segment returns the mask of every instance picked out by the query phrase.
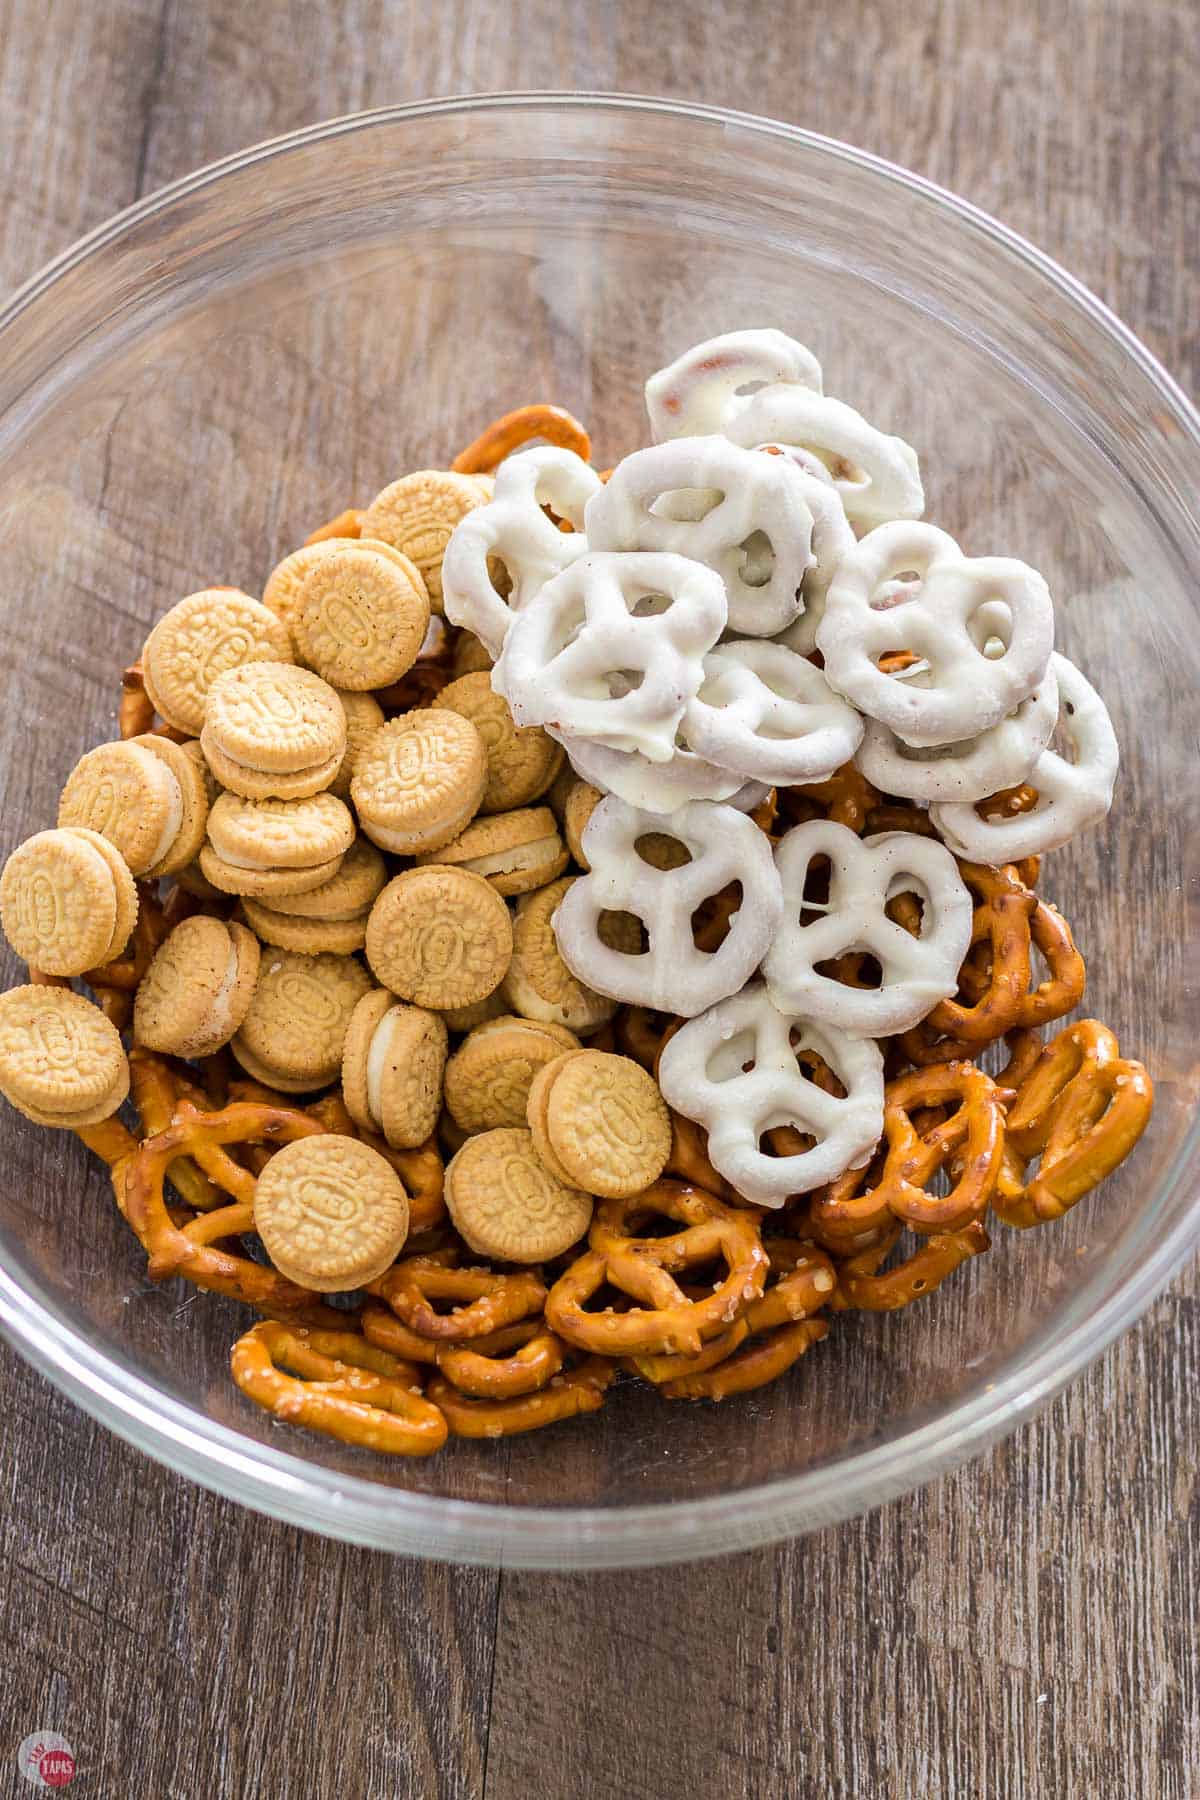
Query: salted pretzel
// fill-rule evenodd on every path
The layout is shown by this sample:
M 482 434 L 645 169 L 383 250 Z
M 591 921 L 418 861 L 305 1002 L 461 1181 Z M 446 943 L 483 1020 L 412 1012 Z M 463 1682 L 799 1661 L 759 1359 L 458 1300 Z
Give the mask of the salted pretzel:
M 588 1357 L 558 1374 L 537 1391 L 517 1397 L 495 1399 L 473 1398 L 460 1392 L 444 1375 L 437 1374 L 427 1383 L 426 1398 L 438 1406 L 453 1436 L 492 1439 L 528 1432 L 598 1409 L 616 1372 L 615 1364 L 605 1357 Z
M 1072 663 L 1057 653 L 1050 659 L 1059 694 L 1058 722 L 1070 743 L 1073 762 L 1044 747 L 1026 778 L 1036 795 L 1035 804 L 988 817 L 988 810 L 965 800 L 935 803 L 930 809 L 934 824 L 955 853 L 980 862 L 999 863 L 1052 850 L 1103 819 L 1111 807 L 1119 760 L 1119 749 L 1108 712 L 1098 693 Z
M 853 1248 L 890 1225 L 892 1218 L 920 1233 L 956 1231 L 983 1216 L 995 1192 L 1003 1161 L 1006 1092 L 970 1062 L 953 1062 L 915 1070 L 890 1082 L 885 1095 L 884 1126 L 885 1151 L 872 1167 L 849 1170 L 812 1198 L 809 1221 L 818 1241 L 834 1247 Z M 950 1176 L 950 1190 L 942 1195 L 930 1191 L 930 1183 L 943 1170 Z M 927 1124 L 920 1115 L 934 1109 L 935 1122 Z
M 463 474 L 490 473 L 515 452 L 531 442 L 540 441 L 569 451 L 587 463 L 591 458 L 591 440 L 583 424 L 566 410 L 550 403 L 534 403 L 523 406 L 494 419 L 473 442 L 456 455 L 450 466 L 453 472 Z
M 877 526 L 844 558 L 830 587 L 817 640 L 829 682 L 863 712 L 885 724 L 909 745 L 924 747 L 960 743 L 1000 723 L 1034 691 L 1045 675 L 1053 647 L 1053 605 L 1043 577 L 1015 558 L 967 558 L 950 535 L 927 523 L 901 521 Z M 879 657 L 904 649 L 915 651 L 927 667 L 918 686 L 909 669 L 889 674 L 878 667 Z M 1001 601 L 1007 610 L 1003 639 L 977 624 L 977 614 Z M 919 584 L 881 602 L 880 591 L 909 568 L 918 572 Z M 1002 643 L 1002 654 L 992 654 L 996 641 Z
M 714 570 L 725 586 L 730 630 L 758 638 L 772 636 L 794 622 L 802 606 L 801 583 L 812 557 L 813 515 L 807 496 L 816 481 L 789 459 L 759 456 L 718 436 L 678 437 L 632 453 L 617 464 L 610 479 L 588 503 L 584 522 L 590 546 L 599 551 L 673 552 Z
M 833 1311 L 897 1311 L 934 1292 L 963 1262 L 988 1250 L 991 1240 L 983 1224 L 975 1220 L 959 1230 L 932 1234 L 922 1239 L 912 1253 L 894 1268 L 882 1271 L 882 1265 L 902 1234 L 903 1226 L 897 1221 L 888 1229 L 879 1242 L 844 1259 L 838 1266 L 838 1286 L 830 1304 Z
M 725 1204 L 701 1189 L 662 1179 L 632 1199 L 601 1201 L 589 1232 L 589 1249 L 558 1278 L 545 1301 L 545 1318 L 552 1331 L 578 1349 L 609 1357 L 644 1353 L 698 1353 L 702 1344 L 734 1322 L 763 1290 L 768 1266 L 754 1214 Z M 700 1298 L 690 1298 L 675 1276 L 720 1260 L 724 1270 Z M 636 1303 L 629 1311 L 589 1310 L 589 1304 L 606 1286 Z M 666 1216 L 681 1227 L 670 1236 L 638 1237 L 638 1225 Z
M 576 976 L 601 993 L 636 1004 L 692 1016 L 740 988 L 758 966 L 780 921 L 782 896 L 768 838 L 743 813 L 728 805 L 695 801 L 664 820 L 608 796 L 593 811 L 581 840 L 590 868 L 565 894 L 554 920 L 561 957 Z M 742 902 L 720 946 L 711 952 L 697 949 L 690 922 L 698 907 L 736 880 L 742 883 Z M 600 936 L 601 917 L 608 911 L 631 913 L 644 924 L 650 944 L 644 956 L 612 948 Z M 655 832 L 680 840 L 692 860 L 671 870 L 651 867 L 637 852 L 638 841 Z
M 361 537 L 362 509 L 347 508 L 315 529 L 304 541 L 303 548 L 335 538 L 347 538 L 352 539 Z
M 384 1300 L 409 1331 L 433 1342 L 460 1343 L 485 1336 L 541 1312 L 547 1289 L 536 1272 L 528 1268 L 502 1274 L 486 1268 L 455 1268 L 432 1256 L 424 1255 L 404 1259 L 368 1286 L 370 1292 Z M 439 1312 L 434 1302 L 450 1302 L 450 1312 Z
M 1058 1218 L 1116 1168 L 1130 1152 L 1147 1125 L 1153 1103 L 1153 1082 L 1141 1063 L 1121 1057 L 1116 1036 L 1096 1020 L 1082 1020 L 1063 1029 L 1046 1046 L 1021 1081 L 1008 1116 L 1005 1164 L 994 1204 L 997 1214 L 1008 1224 L 1026 1228 Z M 1036 1172 L 1028 1178 L 1028 1166 L 1037 1159 Z
M 855 758 L 872 783 L 884 792 L 919 801 L 973 803 L 1026 780 L 1053 735 L 1059 712 L 1058 681 L 1052 663 L 1034 691 L 1000 722 L 962 742 L 924 750 L 913 749 L 882 722 L 868 718 Z M 920 686 L 924 676 L 913 675 L 914 685 Z
M 186 1099 L 203 1111 L 204 1099 L 202 1091 L 176 1071 L 161 1057 L 135 1044 L 129 1055 L 131 1098 L 140 1120 L 142 1140 L 156 1138 L 171 1127 L 179 1100 Z M 170 1183 L 184 1203 L 195 1212 L 211 1212 L 226 1206 L 228 1195 L 199 1166 L 193 1157 L 181 1154 L 172 1161 L 168 1173 Z
M 523 451 L 509 458 L 497 472 L 493 499 L 467 513 L 452 532 L 443 557 L 442 581 L 445 616 L 454 624 L 468 628 L 482 641 L 491 657 L 499 656 L 513 618 L 544 585 L 587 551 L 587 541 L 582 532 L 585 503 L 601 484 L 594 470 L 571 450 L 550 447 Z M 497 564 L 506 572 L 511 588 L 505 597 L 492 579 Z M 547 513 L 547 507 L 575 529 L 563 532 Z
M 653 1074 L 666 1035 L 679 1018 L 677 1014 L 641 1006 L 628 1006 L 621 1009 L 615 1022 L 617 1044 L 621 1053 L 632 1058 Z
M 508 1400 L 536 1392 L 544 1388 L 564 1367 L 564 1346 L 540 1319 L 529 1319 L 468 1344 L 439 1346 L 436 1351 L 437 1370 L 464 1396 L 482 1399 Z
M 639 750 L 651 761 L 670 761 L 687 700 L 698 691 L 703 676 L 702 659 L 724 629 L 727 613 L 725 588 L 716 572 L 671 552 L 595 552 L 582 556 L 542 586 L 515 614 L 492 674 L 493 688 L 505 697 L 518 725 L 551 725 L 619 750 Z
M 755 982 L 682 1026 L 664 1047 L 659 1062 L 658 1083 L 669 1106 L 702 1124 L 708 1134 L 708 1157 L 739 1194 L 755 1204 L 777 1209 L 793 1196 L 821 1185 L 873 1154 L 883 1122 L 882 1058 L 875 1042 L 777 1010 L 762 982 Z M 759 1147 L 764 1134 L 779 1126 L 794 1126 L 813 1141 L 794 1154 L 768 1155 Z M 830 1092 L 802 1070 L 800 1058 L 813 1052 L 842 1085 L 842 1095 Z
M 778 825 L 785 827 L 808 822 L 815 818 L 827 818 L 861 835 L 866 829 L 879 830 L 892 828 L 886 825 L 868 827 L 868 820 L 879 803 L 880 795 L 853 762 L 849 762 L 824 781 L 783 787 L 778 792 Z
M 831 688 L 815 665 L 781 643 L 743 640 L 720 643 L 703 658 L 704 682 L 685 710 L 683 729 L 688 746 L 718 766 L 773 786 L 825 780 L 853 756 L 862 734 L 862 718 Z
M 430 1455 L 442 1447 L 448 1434 L 447 1421 L 437 1407 L 420 1395 L 416 1370 L 348 1330 L 310 1330 L 273 1321 L 261 1321 L 234 1344 L 229 1363 L 238 1388 L 275 1417 L 372 1450 L 408 1456 Z
M 783 1010 L 856 1033 L 882 1035 L 906 1030 L 927 1015 L 933 1003 L 954 993 L 972 934 L 972 902 L 952 855 L 932 838 L 897 832 L 862 839 L 845 826 L 819 820 L 792 828 L 780 841 L 774 854 L 783 889 L 783 917 L 762 964 L 771 999 Z M 821 971 L 824 965 L 851 952 L 868 953 L 880 964 L 880 985 L 874 989 L 852 987 Z M 923 904 L 914 931 L 896 922 L 888 906 L 901 893 L 917 895 Z M 815 860 L 827 859 L 830 868 L 828 898 L 817 903 L 806 892 Z

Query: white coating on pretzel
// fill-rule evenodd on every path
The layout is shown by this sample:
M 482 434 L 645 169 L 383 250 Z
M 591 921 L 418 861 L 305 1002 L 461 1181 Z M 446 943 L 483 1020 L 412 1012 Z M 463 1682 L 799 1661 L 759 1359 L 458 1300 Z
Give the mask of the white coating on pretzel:
M 919 750 L 909 746 L 879 720 L 864 719 L 865 731 L 854 760 L 868 780 L 882 792 L 923 802 L 946 801 L 972 802 L 1025 781 L 1053 733 L 1058 714 L 1058 688 L 1052 660 L 1038 688 L 1006 719 L 964 742 Z
M 555 726 L 617 749 L 639 749 L 651 762 L 670 762 L 685 705 L 701 684 L 703 655 L 715 643 L 726 623 L 727 611 L 724 586 L 716 572 L 669 552 L 589 552 L 542 587 L 514 618 L 492 676 L 493 688 L 507 699 L 517 724 Z
M 600 550 L 676 552 L 715 570 L 726 586 L 729 628 L 746 635 L 771 636 L 795 621 L 801 606 L 801 584 L 812 561 L 813 513 L 806 496 L 818 484 L 788 458 L 763 455 L 738 447 L 722 436 L 679 437 L 632 453 L 615 467 L 608 482 L 586 505 L 585 527 L 591 547 Z
M 1119 762 L 1118 743 L 1104 701 L 1076 666 L 1058 652 L 1050 659 L 1059 694 L 1059 722 L 1070 743 L 1074 760 L 1068 761 L 1050 748 L 1044 749 L 1026 778 L 1038 792 L 1038 802 L 1029 812 L 990 820 L 980 817 L 972 803 L 934 803 L 929 816 L 953 851 L 971 860 L 995 866 L 1060 847 L 1078 832 L 1103 820 L 1111 806 Z
M 631 807 L 611 795 L 597 805 L 581 838 L 590 873 L 573 883 L 555 914 L 554 926 L 561 956 L 573 973 L 594 990 L 620 1000 L 690 1017 L 740 989 L 757 968 L 778 926 L 782 910 L 782 894 L 768 839 L 746 815 L 726 805 L 694 801 L 667 818 Z M 693 939 L 692 916 L 699 907 L 735 880 L 742 884 L 742 900 L 723 943 L 713 952 L 700 951 Z M 632 912 L 645 926 L 649 948 L 641 955 L 614 950 L 600 940 L 599 923 L 604 912 Z M 670 871 L 652 867 L 637 853 L 637 840 L 654 832 L 677 838 L 690 852 L 691 862 Z
M 821 365 L 807 347 L 775 328 L 736 330 L 699 343 L 649 378 L 645 385 L 646 406 L 655 441 L 724 431 L 727 420 L 743 408 L 749 396 L 738 394 L 739 389 L 766 383 L 798 382 L 820 394 L 822 387 Z
M 605 792 L 615 794 L 630 805 L 657 814 L 671 814 L 694 799 L 734 802 L 744 784 L 743 776 L 717 767 L 678 743 L 673 757 L 667 763 L 652 763 L 638 752 L 617 750 L 552 728 L 550 733 L 563 745 L 578 776 Z M 751 807 L 764 795 L 761 788 L 750 803 Z
M 924 509 L 924 495 L 916 453 L 903 439 L 880 431 L 846 402 L 794 385 L 777 384 L 760 389 L 726 429 L 733 442 L 749 446 L 770 442 L 796 445 L 816 453 L 829 469 L 851 525 L 866 530 L 888 520 L 918 518 Z
M 883 1065 L 879 1048 L 868 1038 L 856 1038 L 804 1016 L 778 1011 L 763 984 L 756 982 L 687 1023 L 665 1044 L 658 1067 L 659 1086 L 671 1107 L 705 1127 L 709 1160 L 746 1200 L 775 1209 L 793 1195 L 806 1193 L 870 1158 L 883 1128 Z M 759 1147 L 763 1133 L 787 1125 L 814 1137 L 813 1148 L 791 1156 L 768 1156 Z M 844 1099 L 827 1093 L 802 1073 L 796 1056 L 807 1049 L 816 1053 L 847 1090 Z
M 465 515 L 451 535 L 442 562 L 442 580 L 445 616 L 454 624 L 464 626 L 481 639 L 492 658 L 500 653 L 513 614 L 550 578 L 587 551 L 587 540 L 582 534 L 585 503 L 600 488 L 599 476 L 576 453 L 556 447 L 538 447 L 511 455 L 496 472 L 494 498 Z M 507 601 L 495 589 L 488 568 L 489 557 L 501 560 L 509 574 L 513 589 Z M 541 509 L 547 504 L 576 528 L 571 533 L 561 532 Z
M 840 495 L 827 468 L 814 453 L 797 446 L 772 444 L 756 446 L 760 453 L 787 457 L 805 476 L 805 497 L 813 518 L 810 564 L 801 586 L 802 611 L 777 637 L 777 641 L 801 655 L 808 656 L 816 649 L 816 631 L 823 615 L 827 590 L 843 558 L 855 547 L 856 539 Z
M 1044 579 L 1026 564 L 1006 557 L 967 558 L 949 533 L 920 522 L 892 522 L 868 533 L 842 561 L 827 595 L 824 614 L 816 635 L 829 682 L 861 711 L 881 721 L 911 745 L 926 747 L 966 740 L 999 723 L 1025 700 L 1043 679 L 1053 647 L 1053 606 Z M 875 665 L 882 655 L 910 650 L 930 665 L 920 675 L 886 674 Z M 1007 648 L 997 655 L 994 626 L 1000 616 L 1006 619 Z M 897 576 L 915 570 L 920 585 L 897 585 Z
M 697 695 L 688 703 L 682 727 L 687 744 L 713 764 L 772 785 L 787 785 L 825 780 L 853 756 L 862 735 L 862 717 L 829 686 L 819 669 L 781 643 L 737 639 L 719 644 L 704 658 L 704 680 Z
M 776 847 L 784 900 L 783 920 L 763 963 L 763 972 L 775 1005 L 855 1034 L 883 1035 L 900 1032 L 920 1022 L 940 1000 L 957 991 L 960 968 L 971 942 L 974 903 L 950 852 L 934 839 L 899 831 L 863 839 L 833 820 L 815 820 L 789 830 Z M 870 953 L 880 964 L 882 984 L 876 989 L 855 988 L 818 972 L 818 965 L 851 952 Z M 915 893 L 923 903 L 918 936 L 886 915 L 887 902 L 901 893 Z M 806 882 L 814 858 L 829 859 L 829 899 L 819 904 L 805 898 Z M 808 923 L 800 923 L 803 911 L 822 915 Z

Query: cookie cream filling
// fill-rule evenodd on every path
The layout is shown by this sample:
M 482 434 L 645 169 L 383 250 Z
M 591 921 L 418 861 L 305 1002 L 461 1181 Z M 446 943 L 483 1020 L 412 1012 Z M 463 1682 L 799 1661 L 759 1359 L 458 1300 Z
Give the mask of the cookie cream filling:
M 535 868 L 553 860 L 561 854 L 562 844 L 556 835 L 548 835 L 529 842 L 464 860 L 458 866 L 484 876 L 515 873 Z
M 157 773 L 156 780 L 166 803 L 166 813 L 163 826 L 152 852 L 149 867 L 153 868 L 166 857 L 178 837 L 183 821 L 184 804 L 182 790 L 175 774 L 165 763 L 159 763 L 156 758 Z
M 377 1128 L 382 1132 L 382 1090 L 396 1028 L 400 1018 L 401 1008 L 397 1006 L 390 1009 L 375 1028 L 369 1046 L 366 1075 L 367 1109 Z
M 239 974 L 239 960 L 236 946 L 231 942 L 226 968 L 220 985 L 214 995 L 209 1008 L 208 1023 L 212 1036 L 219 1035 L 227 1039 L 233 1036 L 237 1026 L 233 1011 L 233 1001 Z

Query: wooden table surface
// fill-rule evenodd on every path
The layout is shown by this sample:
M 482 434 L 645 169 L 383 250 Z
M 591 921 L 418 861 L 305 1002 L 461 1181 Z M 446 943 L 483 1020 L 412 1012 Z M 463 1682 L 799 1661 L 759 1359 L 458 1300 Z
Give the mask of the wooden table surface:
M 659 1572 L 561 1578 L 426 1566 L 326 1542 L 247 1514 L 177 1479 L 104 1433 L 0 1346 L 0 1793 L 27 1792 L 11 1759 L 28 1731 L 59 1729 L 76 1748 L 79 1792 L 123 1796 L 415 1796 L 558 1797 L 1033 1796 L 1181 1800 L 1200 1791 L 1196 1457 L 1200 1292 L 1192 1271 L 1045 1416 L 974 1466 L 866 1518 L 780 1549 Z M 671 14 L 637 0 L 533 0 L 432 6 L 409 0 L 0 0 L 0 285 L 14 285 L 79 234 L 153 188 L 252 141 L 343 112 L 432 94 L 545 86 L 661 93 L 771 114 L 848 139 L 945 183 L 1025 232 L 1106 298 L 1193 392 L 1200 384 L 1200 10 L 1193 0 L 915 1 L 793 7 L 766 0 L 715 0 Z

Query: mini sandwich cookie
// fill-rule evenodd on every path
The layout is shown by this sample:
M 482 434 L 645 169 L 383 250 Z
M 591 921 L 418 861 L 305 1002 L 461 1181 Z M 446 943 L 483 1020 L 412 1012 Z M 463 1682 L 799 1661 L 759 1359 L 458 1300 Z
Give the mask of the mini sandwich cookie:
M 268 898 L 304 893 L 327 883 L 340 871 L 342 859 L 355 838 L 354 819 L 344 803 L 326 792 L 300 800 L 252 800 L 225 793 L 213 804 L 208 821 L 208 843 L 199 854 L 202 872 L 221 892 Z
M 313 953 L 323 950 L 338 950 L 345 953 L 361 948 L 371 907 L 388 879 L 382 854 L 360 834 L 348 850 L 336 875 L 319 887 L 299 895 L 242 901 L 243 907 L 255 932 L 265 942 Z M 320 937 L 322 941 L 301 942 L 304 937 Z M 354 936 L 353 943 L 331 941 Z
M 227 923 L 205 916 L 192 916 L 175 927 L 158 950 L 137 991 L 134 1010 L 134 1040 L 152 1050 L 185 1058 L 208 1056 L 230 1041 L 242 1024 L 250 1005 L 260 965 L 259 943 L 250 931 L 236 922 Z
M 512 927 L 507 907 L 484 878 L 461 869 L 433 866 L 406 871 L 389 882 L 374 904 L 367 927 L 366 957 L 378 981 L 393 993 L 419 1006 L 437 1010 L 469 1006 L 494 992 L 503 978 L 512 954 Z
M 183 747 L 160 737 L 149 736 L 103 744 L 81 758 L 69 777 L 59 802 L 59 827 L 82 827 L 102 835 L 119 853 L 133 875 L 150 879 L 175 873 L 194 859 L 204 839 L 208 806 L 207 793 L 200 772 Z
M 159 716 L 174 727 L 198 738 L 205 722 L 205 701 L 210 687 L 221 673 L 242 663 L 265 660 L 291 663 L 294 659 L 289 631 L 276 614 L 253 598 L 233 588 L 215 588 L 195 593 L 178 602 L 152 630 L 141 653 L 145 688 Z
M 489 673 L 469 673 L 447 684 L 438 697 L 438 706 L 457 712 L 474 724 L 484 742 L 488 766 L 487 780 L 480 810 L 485 813 L 505 812 L 525 805 L 544 794 L 564 762 L 564 751 L 540 726 L 517 727 L 505 699 L 493 691 Z
M 582 835 L 593 812 L 604 796 L 600 790 L 580 779 L 572 783 L 564 801 L 562 817 L 562 825 L 570 856 L 579 867 L 586 872 L 590 866 L 582 849 Z
M 339 1076 L 346 1032 L 356 1004 L 372 986 L 367 973 L 353 957 L 325 954 L 313 956 L 273 949 L 263 952 L 251 1004 L 231 1045 L 235 1058 L 252 1077 L 284 1092 L 308 1092 L 328 1085 Z
M 23 1114 L 38 1124 L 75 1130 L 106 1119 L 122 1105 L 129 1091 L 129 1067 L 117 1030 L 98 1008 L 68 989 L 30 984 L 0 994 L 0 1091 Z
M 396 1002 L 392 993 L 377 989 L 360 1000 L 349 1023 L 343 1051 L 342 1075 L 345 1104 L 355 1122 L 365 1130 L 381 1133 L 394 1148 L 414 1148 L 431 1136 L 437 1123 L 448 1044 L 446 1026 L 436 1014 L 424 1009 Z
M 587 1233 L 593 1210 L 592 1196 L 562 1182 L 539 1161 L 528 1129 L 504 1128 L 473 1135 L 453 1157 L 445 1172 L 445 1200 L 454 1226 L 475 1253 L 510 1263 L 538 1263 L 563 1254 Z
M 74 977 L 101 966 L 120 955 L 137 921 L 138 897 L 133 877 L 114 845 L 91 829 L 70 827 L 44 831 L 27 840 L 11 854 L 0 877 L 0 920 L 11 947 L 29 966 L 47 974 Z
M 331 1134 L 306 1138 L 283 1146 L 272 1155 L 256 1183 L 253 1224 L 272 1263 L 286 1278 L 315 1291 L 332 1292 L 355 1290 L 386 1272 L 408 1239 L 409 1201 L 401 1179 L 378 1151 L 352 1138 Z
M 446 1065 L 444 1084 L 445 1104 L 456 1125 L 467 1135 L 486 1130 L 526 1125 L 528 1092 L 538 1071 L 567 1052 L 582 1048 L 572 1033 L 560 1026 L 505 1015 L 475 1027 Z
M 456 712 L 434 707 L 396 717 L 372 735 L 360 753 L 350 790 L 362 829 L 384 850 L 407 856 L 433 850 L 457 837 L 478 811 L 486 782 L 487 760 L 482 738 L 474 726 Z
M 337 693 L 317 674 L 291 665 L 263 662 L 244 664 L 219 676 L 208 691 L 201 746 L 216 778 L 224 788 L 247 798 L 303 799 L 329 787 L 338 774 L 347 746 L 347 717 Z
M 508 897 L 532 891 L 557 878 L 567 866 L 568 854 L 560 836 L 553 813 L 546 806 L 475 819 L 453 842 L 417 858 L 418 864 L 438 863 L 467 869 L 485 877 L 499 894 Z
M 298 596 L 294 625 L 297 647 L 306 662 L 336 688 L 359 691 L 383 687 L 399 679 L 415 662 L 430 621 L 429 601 L 421 576 L 409 560 L 387 546 L 362 540 L 339 548 L 315 561 L 304 577 Z
M 296 619 L 304 580 L 317 562 L 341 549 L 355 547 L 359 538 L 347 536 L 332 536 L 306 544 L 283 558 L 271 572 L 264 587 L 262 598 L 263 604 L 276 613 L 288 629 L 294 640 Z
M 462 518 L 489 499 L 489 486 L 472 477 L 442 470 L 424 470 L 405 475 L 382 490 L 364 512 L 362 522 L 363 536 L 381 540 L 408 556 L 419 570 L 435 611 L 442 611 L 441 565 L 449 537 Z
M 623 1198 L 639 1193 L 660 1178 L 670 1154 L 672 1135 L 669 1113 L 654 1079 L 629 1057 L 582 1049 L 565 1053 L 539 1070 L 530 1087 L 526 1116 L 538 1156 L 558 1179 L 603 1197 Z
M 357 767 L 358 759 L 366 743 L 377 729 L 385 723 L 385 716 L 381 707 L 372 694 L 354 691 L 337 690 L 345 714 L 347 729 L 347 744 L 336 775 L 329 790 L 344 800 L 350 799 L 352 778 Z
M 561 958 L 553 928 L 553 918 L 574 877 L 563 877 L 519 900 L 513 924 L 513 954 L 504 982 L 504 993 L 510 1009 L 526 1018 L 558 1024 L 585 1036 L 612 1018 L 616 1010 L 616 1002 L 595 992 L 575 977 Z M 639 922 L 628 914 L 610 914 L 602 922 L 601 936 L 614 947 L 634 953 L 642 948 Z

